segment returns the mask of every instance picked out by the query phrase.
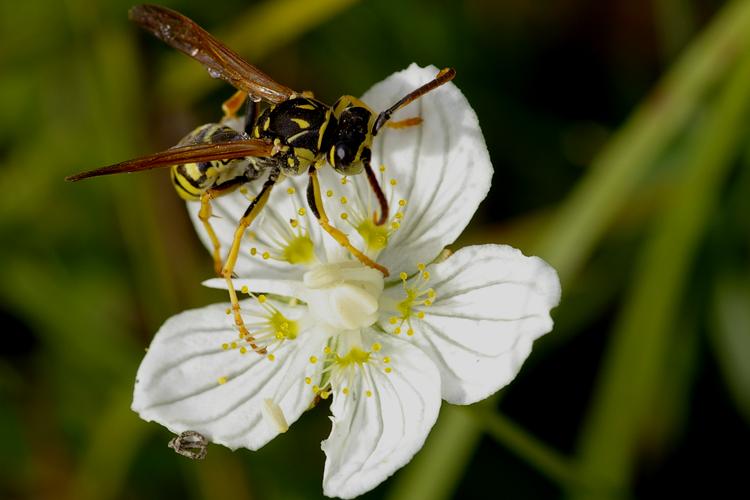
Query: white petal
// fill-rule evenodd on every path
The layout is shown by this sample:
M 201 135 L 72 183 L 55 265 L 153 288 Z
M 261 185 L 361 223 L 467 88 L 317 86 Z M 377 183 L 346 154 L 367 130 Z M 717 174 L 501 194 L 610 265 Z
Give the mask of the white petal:
M 390 356 L 393 371 L 387 374 L 380 368 L 366 365 L 366 376 L 357 377 L 352 383 L 349 394 L 336 393 L 331 407 L 333 426 L 330 437 L 321 444 L 327 457 L 323 485 L 325 495 L 346 498 L 352 498 L 372 489 L 409 461 L 422 446 L 438 415 L 440 402 L 439 374 L 433 363 L 421 350 L 398 338 L 383 335 L 365 334 L 366 342 L 376 341 L 382 344 L 382 356 Z M 366 397 L 366 390 L 372 390 L 372 397 Z
M 281 279 L 245 279 L 237 278 L 232 280 L 236 291 L 242 290 L 243 287 L 247 286 L 248 290 L 255 293 L 268 293 L 290 297 L 301 298 L 303 294 L 304 285 L 301 281 Z M 227 284 L 225 279 L 221 278 L 213 278 L 204 281 L 202 284 L 208 288 L 221 289 L 227 290 Z
M 431 276 L 428 283 L 437 293 L 432 306 L 421 308 L 425 313 L 424 319 L 412 318 L 414 332 L 413 341 L 430 355 L 441 371 L 443 399 L 455 404 L 470 404 L 485 398 L 509 383 L 515 376 L 530 352 L 533 340 L 550 331 L 553 324 L 548 312 L 560 302 L 560 284 L 555 270 L 538 257 L 526 257 L 518 250 L 508 246 L 484 245 L 470 247 L 460 250 L 443 262 L 426 267 Z M 397 286 L 386 291 L 396 302 L 404 298 Z
M 211 441 L 234 449 L 240 447 L 258 449 L 279 433 L 279 426 L 263 417 L 264 400 L 270 399 L 277 405 L 288 423 L 295 422 L 308 407 L 314 395 L 303 379 L 313 370 L 308 360 L 311 353 L 320 352 L 326 338 L 308 330 L 301 331 L 296 340 L 288 341 L 273 351 L 276 359 L 272 361 L 250 350 L 244 355 L 237 349 L 223 350 L 222 344 L 237 341 L 238 337 L 226 312 L 227 304 L 216 304 L 199 309 L 186 311 L 170 318 L 158 331 L 138 371 L 132 407 L 144 420 L 158 422 L 176 434 L 190 429 L 201 433 Z M 269 301 L 291 320 L 297 318 L 306 308 L 295 308 Z M 250 313 L 242 315 L 248 323 L 253 321 L 252 315 L 259 312 L 257 302 L 244 301 L 241 306 Z
M 290 219 L 297 219 L 299 226 L 310 236 L 317 259 L 324 262 L 328 261 L 329 252 L 336 255 L 340 252 L 338 244 L 321 230 L 316 220 L 310 213 L 305 197 L 308 175 L 304 175 L 297 177 L 289 177 L 278 183 L 273 189 L 268 203 L 247 231 L 243 240 L 234 273 L 241 278 L 276 279 L 300 279 L 307 268 L 307 265 L 296 265 L 274 258 L 274 249 L 279 249 L 284 238 L 297 233 L 297 229 L 290 226 Z M 250 199 L 259 192 L 264 179 L 258 179 L 246 185 L 248 192 L 247 196 L 242 194 L 239 190 L 212 200 L 213 216 L 210 221 L 222 246 L 222 258 L 225 258 L 233 240 L 238 221 L 250 204 Z M 187 202 L 187 208 L 197 232 L 207 249 L 212 250 L 212 244 L 198 216 L 200 202 Z M 268 250 L 273 258 L 265 259 L 261 256 Z M 257 250 L 256 256 L 251 255 L 250 251 L 254 246 Z M 304 215 L 300 215 L 299 209 L 303 209 Z M 293 188 L 293 193 L 289 194 L 289 188 Z
M 492 173 L 492 166 L 476 114 L 458 88 L 450 82 L 429 93 L 397 112 L 392 119 L 396 121 L 411 117 L 420 117 L 424 120 L 421 125 L 402 129 L 383 128 L 373 143 L 373 164 L 375 168 L 385 164 L 385 181 L 395 177 L 397 183 L 392 201 L 392 214 L 398 209 L 397 202 L 401 198 L 407 201 L 400 227 L 391 237 L 387 247 L 377 259 L 388 268 L 395 277 L 400 271 L 414 272 L 418 262 L 430 263 L 444 247 L 454 241 L 466 226 L 489 190 Z M 411 91 L 434 78 L 439 70 L 433 66 L 422 68 L 413 63 L 407 70 L 396 73 L 371 88 L 361 99 L 376 110 L 384 110 Z M 388 193 L 392 186 L 387 185 L 383 187 Z M 358 181 L 366 185 L 364 178 Z

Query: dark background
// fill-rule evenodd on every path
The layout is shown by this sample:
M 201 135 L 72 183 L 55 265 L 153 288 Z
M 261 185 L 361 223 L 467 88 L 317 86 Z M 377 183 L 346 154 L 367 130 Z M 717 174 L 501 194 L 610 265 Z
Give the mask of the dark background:
M 540 340 L 517 380 L 490 401 L 470 408 L 443 407 L 439 423 L 417 459 L 366 498 L 419 499 L 460 498 L 670 498 L 693 493 L 715 496 L 745 490 L 750 442 L 750 323 L 749 212 L 750 1 L 671 0 L 429 1 L 284 0 L 260 2 L 175 1 L 166 3 L 190 16 L 282 83 L 332 103 L 341 93 L 360 95 L 371 85 L 412 62 L 457 68 L 456 81 L 479 116 L 495 169 L 492 191 L 458 246 L 481 242 L 508 243 L 546 259 L 559 270 L 564 288 L 554 332 Z M 320 497 L 323 459 L 318 443 L 328 435 L 327 408 L 323 404 L 258 453 L 210 447 L 207 460 L 194 464 L 167 449 L 168 431 L 141 421 L 129 410 L 134 375 L 145 347 L 162 321 L 182 310 L 224 300 L 224 294 L 198 286 L 211 272 L 211 260 L 194 235 L 186 213 L 163 171 L 66 184 L 65 175 L 171 146 L 198 124 L 216 120 L 230 88 L 127 21 L 128 2 L 50 1 L 0 2 L 0 410 L 0 498 L 88 499 L 172 498 L 295 499 Z

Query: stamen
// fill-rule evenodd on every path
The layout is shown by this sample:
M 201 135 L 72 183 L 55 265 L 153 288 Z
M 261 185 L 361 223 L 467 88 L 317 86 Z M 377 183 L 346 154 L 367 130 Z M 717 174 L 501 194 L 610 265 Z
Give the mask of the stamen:
M 402 286 L 405 296 L 403 300 L 397 303 L 395 307 L 399 314 L 389 318 L 388 323 L 395 326 L 392 333 L 396 335 L 401 334 L 403 325 L 407 326 L 406 332 L 407 336 L 412 336 L 416 333 L 412 323 L 412 318 L 424 319 L 425 313 L 421 308 L 427 308 L 433 305 L 437 294 L 433 288 L 424 288 L 424 284 L 430 280 L 431 276 L 424 263 L 417 263 L 418 273 L 413 276 L 410 285 L 408 276 L 406 272 L 401 272 L 399 276 L 402 282 Z

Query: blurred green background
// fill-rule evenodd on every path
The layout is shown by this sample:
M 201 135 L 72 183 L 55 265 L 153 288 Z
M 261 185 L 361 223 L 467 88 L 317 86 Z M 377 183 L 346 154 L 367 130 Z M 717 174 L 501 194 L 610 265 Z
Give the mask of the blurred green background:
M 677 497 L 691 493 L 715 497 L 747 489 L 750 402 L 750 1 L 681 0 L 497 0 L 435 1 L 361 0 L 228 0 L 219 2 L 171 1 L 165 3 L 191 16 L 269 74 L 293 88 L 314 90 L 327 103 L 344 93 L 357 94 L 413 61 L 457 68 L 457 81 L 479 116 L 495 167 L 493 190 L 459 245 L 481 242 L 508 243 L 545 258 L 559 270 L 564 290 L 554 332 L 540 340 L 517 380 L 486 403 L 466 408 L 444 406 L 438 423 L 417 459 L 366 497 L 376 499 L 519 498 L 616 499 Z M 233 452 L 211 445 L 206 461 L 194 463 L 167 449 L 168 431 L 141 421 L 129 409 L 134 374 L 153 333 L 166 318 L 187 308 L 225 300 L 225 295 L 197 285 L 211 274 L 211 260 L 198 241 L 164 171 L 66 184 L 65 175 L 171 146 L 195 125 L 216 119 L 231 89 L 126 20 L 131 1 L 90 2 L 85 0 L 4 2 L 0 2 L 0 301 L 0 498 L 79 499 L 187 498 L 296 499 L 320 498 L 323 456 L 318 443 L 328 434 L 327 408 L 323 404 L 262 450 Z

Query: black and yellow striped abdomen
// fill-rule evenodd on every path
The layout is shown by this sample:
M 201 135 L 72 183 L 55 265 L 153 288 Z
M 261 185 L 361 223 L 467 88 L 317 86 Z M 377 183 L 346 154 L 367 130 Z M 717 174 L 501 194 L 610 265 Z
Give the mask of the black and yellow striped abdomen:
M 197 201 L 206 190 L 234 183 L 238 185 L 258 177 L 259 173 L 252 160 L 241 158 L 228 160 L 217 160 L 195 163 L 176 165 L 171 168 L 171 180 L 179 196 L 188 201 Z M 207 144 L 245 139 L 246 135 L 222 124 L 205 124 L 194 130 L 179 142 L 177 146 L 206 143 Z

